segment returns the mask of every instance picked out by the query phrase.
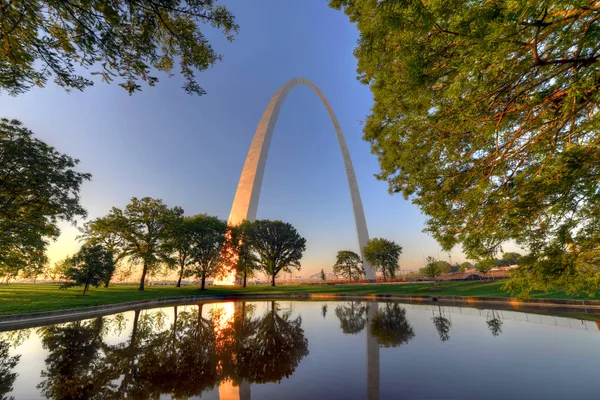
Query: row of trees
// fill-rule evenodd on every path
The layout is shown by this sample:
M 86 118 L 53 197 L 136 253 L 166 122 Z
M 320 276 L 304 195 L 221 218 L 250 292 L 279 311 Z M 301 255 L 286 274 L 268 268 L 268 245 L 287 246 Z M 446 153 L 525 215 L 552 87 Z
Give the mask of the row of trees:
M 374 238 L 369 241 L 363 250 L 366 259 L 377 272 L 381 273 L 384 279 L 395 278 L 397 270 L 400 268 L 399 259 L 402 252 L 402 247 L 393 241 L 383 238 Z M 355 252 L 348 250 L 342 250 L 337 253 L 336 262 L 333 267 L 333 272 L 337 275 L 341 276 L 349 280 L 360 280 L 364 275 L 363 261 L 360 256 Z
M 162 268 L 178 272 L 177 286 L 179 287 L 183 278 L 194 276 L 201 280 L 201 289 L 205 290 L 206 280 L 235 268 L 245 287 L 247 278 L 260 270 L 270 275 L 271 283 L 275 287 L 276 278 L 281 271 L 289 272 L 292 268 L 301 269 L 300 260 L 306 247 L 306 241 L 291 224 L 280 221 L 260 220 L 251 222 L 247 221 L 238 226 L 230 226 L 219 218 L 203 214 L 184 216 L 181 207 L 170 208 L 160 200 L 146 197 L 141 199 L 135 198 L 123 209 L 114 207 L 106 216 L 87 222 L 82 229 L 81 239 L 85 242 L 80 251 L 57 265 L 68 281 L 65 286 L 84 285 L 84 294 L 89 286 L 109 285 L 117 266 L 128 274 L 132 264 L 141 266 L 139 290 L 144 290 L 146 277 Z

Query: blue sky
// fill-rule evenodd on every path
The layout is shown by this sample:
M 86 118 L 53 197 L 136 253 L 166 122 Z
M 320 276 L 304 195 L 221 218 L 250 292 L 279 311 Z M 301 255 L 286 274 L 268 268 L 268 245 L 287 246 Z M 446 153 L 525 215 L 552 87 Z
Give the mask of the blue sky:
M 448 259 L 433 239 L 422 232 L 425 219 L 417 208 L 400 196 L 389 196 L 386 182 L 377 181 L 373 175 L 379 171 L 377 160 L 370 152 L 369 144 L 362 141 L 362 124 L 373 102 L 370 90 L 356 81 L 356 61 L 352 53 L 359 33 L 343 13 L 328 8 L 326 1 L 291 2 L 278 0 L 260 0 L 251 2 L 224 2 L 236 16 L 241 29 L 233 43 L 229 43 L 217 32 L 206 26 L 205 32 L 224 60 L 198 76 L 200 84 L 208 93 L 202 97 L 185 95 L 180 77 L 161 76 L 159 85 L 131 96 L 118 86 L 99 83 L 83 92 L 68 93 L 52 84 L 17 97 L 0 96 L 1 116 L 20 120 L 41 138 L 61 151 L 81 160 L 80 169 L 93 174 L 93 180 L 85 184 L 82 191 L 82 202 L 92 218 L 104 215 L 113 206 L 124 207 L 132 196 L 160 198 L 170 206 L 181 205 L 188 214 L 205 213 L 227 219 L 245 157 L 258 121 L 270 98 L 281 85 L 295 77 L 305 77 L 313 81 L 324 93 L 336 113 L 346 137 L 356 171 L 371 237 L 386 237 L 403 245 L 401 269 L 420 268 L 426 255 Z M 323 269 L 330 272 L 337 250 L 347 249 L 358 250 L 351 205 L 342 159 L 332 126 L 325 109 L 316 95 L 308 87 L 297 87 L 288 97 L 281 111 L 269 153 L 257 217 L 291 222 L 308 241 L 301 274 L 308 275 Z M 76 229 L 63 223 L 63 235 L 48 249 L 53 262 L 76 250 Z M 452 253 L 452 261 L 464 261 L 459 250 Z

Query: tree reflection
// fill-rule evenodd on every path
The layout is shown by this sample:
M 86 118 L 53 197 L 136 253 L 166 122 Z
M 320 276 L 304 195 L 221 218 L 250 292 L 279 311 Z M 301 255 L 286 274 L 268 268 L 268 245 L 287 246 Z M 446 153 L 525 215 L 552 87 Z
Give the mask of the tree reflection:
M 141 338 L 143 350 L 137 358 L 137 372 L 127 393 L 127 398 L 142 399 L 158 399 L 163 395 L 169 395 L 173 398 L 187 398 L 200 395 L 203 391 L 215 387 L 219 379 L 217 371 L 218 360 L 215 348 L 215 332 L 214 325 L 211 319 L 202 318 L 202 304 L 195 310 L 178 314 L 174 307 L 174 322 L 169 329 L 150 332 L 147 337 Z
M 449 333 L 452 323 L 449 319 L 444 317 L 441 307 L 439 304 L 439 312 L 438 316 L 434 315 L 432 319 L 440 338 L 442 342 L 448 341 L 450 338 Z
M 38 386 L 44 396 L 53 399 L 159 399 L 166 396 L 175 399 L 195 397 L 225 381 L 255 383 L 277 382 L 292 375 L 299 363 L 308 353 L 308 343 L 301 325 L 301 317 L 291 318 L 290 312 L 280 313 L 274 301 L 265 315 L 259 318 L 255 316 L 255 306 L 242 303 L 236 307 L 233 318 L 217 311 L 204 317 L 201 306 L 181 312 L 174 306 L 170 325 L 166 323 L 165 312 L 144 313 L 138 310 L 133 312 L 130 335 L 125 341 L 115 344 L 106 343 L 103 338 L 109 334 L 123 331 L 124 317 L 110 317 L 38 328 L 44 349 L 48 351 L 45 370 L 41 373 L 43 380 Z M 18 361 L 18 357 L 8 358 L 8 343 L 0 351 L 0 390 L 10 391 L 16 374 L 9 374 Z
M 406 317 L 406 309 L 395 303 L 386 303 L 385 307 L 376 311 L 371 322 L 371 333 L 376 339 L 380 346 L 387 347 L 398 347 L 409 342 L 415 335 L 411 326 Z
M 363 303 L 351 301 L 351 302 L 337 306 L 335 310 L 336 315 L 340 321 L 340 327 L 344 334 L 357 334 L 363 330 L 367 322 L 366 312 L 367 308 Z
M 272 302 L 270 311 L 265 314 L 260 320 L 254 337 L 247 371 L 249 382 L 255 383 L 279 382 L 285 377 L 291 376 L 300 362 L 308 353 L 308 342 L 304 335 L 302 327 L 302 320 L 300 316 L 295 319 L 291 319 L 291 312 L 285 312 L 280 315 L 275 302 Z
M 223 375 L 227 376 L 235 385 L 239 385 L 242 380 L 251 381 L 250 371 L 252 364 L 256 360 L 254 355 L 256 343 L 255 336 L 261 321 L 254 317 L 255 309 L 255 305 L 248 305 L 244 302 L 237 305 L 234 314 L 233 320 L 229 322 L 222 331 L 222 344 L 220 347 L 220 357 L 223 370 Z
M 110 392 L 112 388 L 110 382 L 113 378 L 111 373 L 112 369 L 105 364 L 105 357 L 101 354 L 103 321 L 101 317 L 90 321 L 83 321 L 40 328 L 38 332 L 42 338 L 42 345 L 49 353 L 45 360 L 46 368 L 41 374 L 43 381 L 37 386 L 45 397 L 51 399 L 86 399 L 105 398 Z
M 4 396 L 13 390 L 13 384 L 18 374 L 11 371 L 15 368 L 20 359 L 20 355 L 14 356 L 9 356 L 9 343 L 5 341 L 0 341 L 0 400 L 12 400 L 15 398 Z
M 323 304 L 321 309 L 322 313 L 323 320 L 324 318 L 325 320 L 328 310 L 328 306 L 327 304 Z
M 493 336 L 500 336 L 498 335 L 503 332 L 501 328 L 503 324 L 503 321 L 499 318 L 499 314 L 495 310 L 491 310 L 491 317 L 489 311 L 488 314 L 487 325 Z

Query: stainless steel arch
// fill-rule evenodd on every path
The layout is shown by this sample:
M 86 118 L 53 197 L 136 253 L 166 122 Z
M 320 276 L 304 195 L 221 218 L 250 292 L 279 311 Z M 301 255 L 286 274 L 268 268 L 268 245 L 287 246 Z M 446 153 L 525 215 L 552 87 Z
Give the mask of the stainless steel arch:
M 229 218 L 229 223 L 238 224 L 245 220 L 254 221 L 256 217 L 262 181 L 271 139 L 280 109 L 289 92 L 298 85 L 305 85 L 311 88 L 320 98 L 328 112 L 333 124 L 343 158 L 352 201 L 359 246 L 365 269 L 365 279 L 375 280 L 375 273 L 371 266 L 366 262 L 364 255 L 364 249 L 369 239 L 365 217 L 359 190 L 351 158 L 339 123 L 331 107 L 322 92 L 309 80 L 302 78 L 295 78 L 280 87 L 268 104 L 261 118 L 254 135 L 240 178 Z

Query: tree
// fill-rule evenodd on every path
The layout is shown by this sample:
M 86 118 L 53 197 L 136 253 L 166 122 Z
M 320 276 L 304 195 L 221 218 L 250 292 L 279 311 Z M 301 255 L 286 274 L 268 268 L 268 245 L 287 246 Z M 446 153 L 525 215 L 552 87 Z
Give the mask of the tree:
M 176 221 L 167 236 L 166 243 L 167 253 L 174 253 L 172 263 L 176 265 L 179 268 L 178 279 L 176 287 L 181 287 L 181 282 L 183 277 L 189 275 L 189 269 L 193 262 L 192 257 L 193 237 L 192 233 L 194 226 L 194 217 L 179 217 Z
M 154 199 L 147 197 L 140 199 L 133 197 L 124 210 L 114 207 L 105 218 L 107 229 L 116 234 L 121 240 L 121 257 L 128 257 L 131 261 L 142 263 L 142 273 L 138 290 L 143 291 L 147 274 L 159 267 L 164 258 L 169 233 L 179 217 L 184 213 L 180 207 L 169 208 L 159 199 Z
M 97 287 L 106 281 L 107 277 L 112 275 L 114 271 L 114 266 L 112 253 L 100 245 L 84 245 L 71 260 L 71 265 L 67 270 L 65 274 L 70 281 L 63 284 L 62 287 L 79 286 L 84 285 L 83 295 L 85 295 L 90 285 Z
M 303 252 L 306 248 L 306 239 L 301 236 L 291 224 L 280 221 L 262 220 L 257 220 L 247 225 L 246 233 L 246 240 L 257 257 L 257 263 L 271 278 L 271 285 L 275 287 L 275 281 L 277 276 L 280 271 L 291 272 L 292 268 L 300 269 L 300 261 Z
M 320 280 L 321 278 L 322 282 L 325 282 L 326 280 L 326 273 L 325 275 L 323 268 L 320 273 Z
M 491 258 L 486 258 L 488 259 L 479 260 L 475 266 L 475 269 L 482 274 L 487 274 L 491 269 L 495 267 L 495 260 Z
M 207 24 L 222 31 L 230 42 L 238 29 L 233 15 L 223 6 L 215 5 L 216 1 L 129 0 L 125 2 L 98 0 L 90 2 L 37 0 L 32 2 L 9 2 L 0 6 L 2 17 L 0 32 L 5 44 L 0 51 L 0 93 L 3 89 L 12 95 L 24 93 L 34 86 L 44 87 L 50 77 L 62 88 L 83 90 L 94 83 L 90 78 L 79 75 L 80 69 L 91 70 L 91 75 L 97 75 L 105 82 L 111 82 L 116 79 L 130 94 L 141 89 L 141 80 L 153 87 L 158 81 L 152 70 L 171 74 L 177 60 L 185 81 L 184 88 L 186 92 L 200 94 L 205 93 L 195 80 L 195 71 L 203 71 L 221 59 L 211 46 L 200 26 Z
M 231 249 L 231 258 L 235 260 L 234 265 L 237 275 L 241 278 L 243 287 L 247 287 L 247 277 L 253 277 L 260 267 L 257 258 L 248 242 L 244 239 L 246 230 L 250 223 L 251 222 L 245 221 L 240 226 L 234 227 L 230 227 L 231 236 L 229 241 Z
M 522 255 L 518 253 L 514 252 L 507 252 L 502 255 L 502 260 L 506 262 L 507 265 L 514 265 L 519 263 L 519 261 L 522 257 Z
M 426 267 L 422 268 L 420 271 L 421 274 L 434 280 L 435 283 L 437 277 L 442 274 L 442 272 L 439 265 L 439 262 L 434 259 L 433 257 L 429 256 L 427 258 L 427 263 Z
M 67 270 L 71 267 L 72 263 L 72 256 L 68 256 L 63 259 L 55 262 L 54 266 L 48 271 L 48 275 L 52 281 L 57 279 L 60 281 L 66 279 Z
M 25 266 L 23 270 L 23 277 L 33 279 L 34 285 L 38 276 L 42 274 L 47 270 L 48 266 L 47 267 L 48 259 L 45 255 L 37 259 Z
M 466 261 L 462 263 L 461 262 L 458 272 L 465 272 L 465 271 L 470 269 L 473 268 L 473 264 L 472 264 L 469 262 Z
M 79 203 L 79 193 L 82 183 L 92 178 L 89 174 L 77 172 L 75 168 L 79 161 L 59 152 L 47 144 L 33 137 L 33 133 L 16 120 L 10 120 L 2 118 L 0 122 L 0 204 L 0 269 L 8 270 L 7 281 L 16 276 L 20 270 L 28 266 L 38 266 L 46 263 L 45 252 L 49 239 L 54 239 L 61 233 L 57 223 L 62 220 L 73 222 L 79 217 L 86 217 L 86 212 Z M 3 64 L 0 60 L 0 71 Z
M 201 290 L 205 290 L 205 284 L 206 278 L 214 276 L 221 270 L 223 263 L 223 248 L 226 240 L 227 226 L 226 222 L 217 218 L 203 214 L 200 214 L 190 218 L 190 228 L 189 232 L 191 245 L 190 254 L 191 265 L 190 269 L 191 273 L 201 278 Z
M 477 260 L 494 256 L 508 240 L 531 250 L 530 265 L 517 274 L 522 278 L 513 287 L 528 290 L 544 287 L 560 288 L 566 283 L 570 290 L 593 293 L 600 288 L 600 232 L 599 195 L 600 132 L 596 109 L 599 97 L 597 44 L 600 38 L 597 4 L 592 0 L 573 1 L 539 0 L 513 3 L 456 1 L 450 6 L 442 0 L 432 0 L 406 4 L 391 1 L 351 0 L 331 0 L 331 6 L 343 10 L 358 27 L 360 36 L 355 52 L 361 82 L 370 85 L 375 103 L 365 125 L 364 136 L 378 157 L 381 168 L 378 178 L 388 182 L 390 191 L 411 199 L 428 217 L 426 229 L 447 251 L 460 244 L 469 258 Z M 546 268 L 551 258 L 553 267 Z
M 20 360 L 21 355 L 13 356 L 9 356 L 9 343 L 5 341 L 0 341 L 0 400 L 14 400 L 14 397 L 8 397 L 4 396 L 12 391 L 14 382 L 18 374 L 11 371 L 16 367 Z
M 452 268 L 451 264 L 450 263 L 446 261 L 441 260 L 436 262 L 437 267 L 439 270 L 441 275 L 442 274 L 446 274 L 451 272 Z
M 340 275 L 349 280 L 357 280 L 364 276 L 364 270 L 362 266 L 362 262 L 360 256 L 356 253 L 352 251 L 348 250 L 343 250 L 339 252 L 338 250 L 336 263 L 334 264 L 333 269 L 334 274 Z
M 371 333 L 376 339 L 380 346 L 387 347 L 398 347 L 409 342 L 415 335 L 411 326 L 406 317 L 406 309 L 395 303 L 386 303 L 385 308 L 377 310 L 371 322 Z
M 368 242 L 363 251 L 368 262 L 378 271 L 382 272 L 384 280 L 388 277 L 394 278 L 396 270 L 399 269 L 399 258 L 402 252 L 402 247 L 393 241 L 382 238 L 374 238 Z
M 93 245 L 100 244 L 113 254 L 113 262 L 115 266 L 115 271 L 119 266 L 121 261 L 126 254 L 122 249 L 123 239 L 119 236 L 119 232 L 114 227 L 110 218 L 102 217 L 85 223 L 83 228 L 79 230 L 82 232 L 78 239 L 83 239 L 87 243 Z M 112 279 L 114 274 L 106 276 L 104 283 L 104 287 L 108 287 L 111 279 Z

